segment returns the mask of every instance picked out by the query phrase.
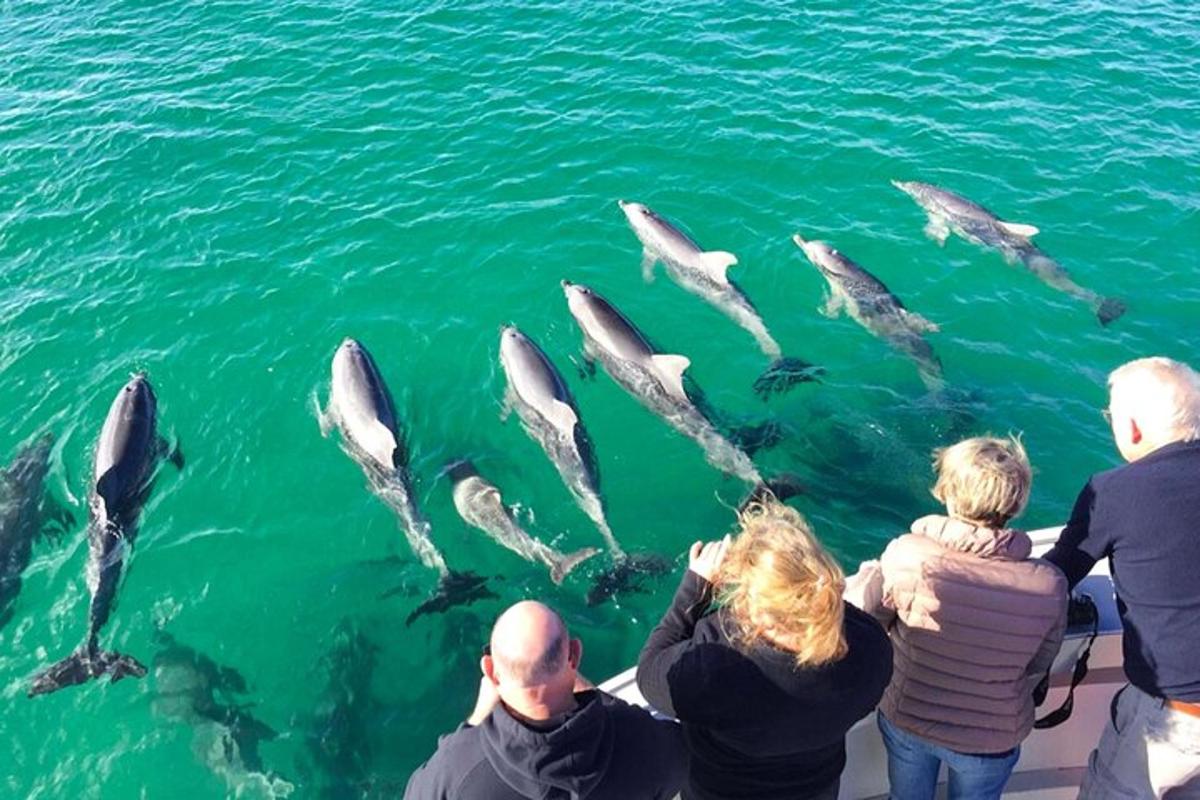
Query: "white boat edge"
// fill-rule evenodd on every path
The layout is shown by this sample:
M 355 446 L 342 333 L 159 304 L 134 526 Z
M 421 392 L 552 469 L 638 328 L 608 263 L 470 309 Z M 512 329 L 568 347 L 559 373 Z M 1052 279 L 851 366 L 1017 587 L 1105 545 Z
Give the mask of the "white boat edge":
M 1088 674 L 1075 693 L 1074 710 L 1069 719 L 1055 728 L 1034 731 L 1022 744 L 1021 757 L 1002 796 L 1024 800 L 1063 800 L 1076 797 L 1090 754 L 1107 722 L 1112 697 L 1126 681 L 1122 667 L 1121 628 L 1107 560 L 1102 560 L 1074 591 L 1091 595 L 1099 610 L 1100 628 L 1090 656 Z M 888 786 L 885 753 L 873 713 L 856 724 L 847 734 L 847 764 L 841 779 L 840 800 L 874 800 L 888 797 Z M 1053 668 L 1050 694 L 1039 709 L 1039 716 L 1059 707 L 1065 698 L 1072 668 L 1091 631 L 1070 631 Z M 635 666 L 605 681 L 600 688 L 631 703 L 649 708 L 636 685 Z M 1031 531 L 1035 557 L 1046 552 L 1060 536 L 1061 526 Z M 938 797 L 944 796 L 944 770 Z

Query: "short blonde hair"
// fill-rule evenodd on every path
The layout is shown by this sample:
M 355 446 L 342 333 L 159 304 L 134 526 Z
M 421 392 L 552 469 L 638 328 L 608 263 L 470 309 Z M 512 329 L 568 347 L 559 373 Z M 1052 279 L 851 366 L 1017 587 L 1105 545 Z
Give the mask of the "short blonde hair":
M 992 527 L 1001 527 L 1024 510 L 1031 491 L 1032 471 L 1025 449 L 1018 438 L 1011 436 L 1004 438 L 985 436 L 971 438 L 934 451 L 934 468 L 937 478 L 931 491 L 934 497 L 945 505 L 951 516 Z
M 1140 429 L 1155 443 L 1160 445 L 1173 441 L 1192 441 L 1200 439 L 1200 375 L 1186 364 L 1164 357 L 1150 357 L 1131 361 L 1117 368 L 1109 375 L 1108 382 L 1110 393 L 1128 414 L 1136 420 Z
M 774 646 L 793 653 L 798 667 L 815 667 L 841 659 L 848 650 L 843 630 L 845 577 L 841 568 L 817 540 L 806 520 L 797 511 L 771 499 L 749 505 L 739 516 L 739 530 L 716 577 L 717 594 L 737 630 L 727 632 L 732 641 L 745 648 L 759 641 L 768 641 Z

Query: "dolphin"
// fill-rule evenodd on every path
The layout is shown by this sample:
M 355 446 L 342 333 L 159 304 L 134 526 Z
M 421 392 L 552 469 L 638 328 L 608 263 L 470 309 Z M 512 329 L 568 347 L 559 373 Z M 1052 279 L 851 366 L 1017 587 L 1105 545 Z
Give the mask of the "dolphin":
M 561 584 L 566 575 L 582 562 L 601 552 L 596 548 L 584 548 L 568 554 L 562 553 L 534 538 L 523 529 L 506 506 L 497 487 L 479 475 L 473 464 L 468 461 L 460 461 L 450 466 L 450 475 L 453 482 L 453 501 L 460 516 L 469 524 L 487 533 L 500 544 L 529 561 L 539 561 L 549 568 L 551 580 L 557 585 Z
M 157 433 L 157 399 L 145 374 L 136 374 L 119 392 L 113 402 L 103 425 L 94 455 L 94 479 L 89 494 L 90 517 L 87 532 L 89 552 L 86 568 L 86 580 L 91 596 L 87 633 L 84 643 L 70 656 L 46 669 L 35 677 L 29 690 L 30 696 L 52 692 L 66 686 L 79 684 L 106 674 L 115 682 L 127 676 L 144 677 L 146 667 L 130 655 L 99 650 L 98 638 L 114 607 L 124 561 L 136 538 L 138 516 L 152 488 L 158 462 L 167 455 L 177 467 L 182 467 L 182 456 L 178 449 L 169 453 L 166 443 Z
M 563 280 L 562 285 L 571 313 L 583 333 L 585 354 L 601 363 L 613 379 L 647 408 L 659 416 L 676 430 L 700 444 L 710 464 L 725 473 L 733 475 L 755 486 L 763 483 L 763 479 L 748 455 L 723 436 L 693 401 L 684 386 L 683 375 L 691 361 L 683 355 L 659 353 L 629 320 L 603 297 L 588 287 Z
M 912 312 L 878 279 L 839 251 L 822 241 L 807 241 L 797 234 L 792 239 L 827 281 L 830 288 L 830 295 L 821 313 L 832 319 L 843 309 L 862 326 L 914 360 L 923 381 L 932 389 L 942 389 L 942 364 L 922 334 L 938 331 L 938 327 L 918 314 Z
M 1048 285 L 1086 302 L 1096 314 L 1102 325 L 1108 325 L 1126 312 L 1126 305 L 1117 298 L 1106 298 L 1075 283 L 1064 268 L 1030 241 L 1040 231 L 1032 225 L 1002 221 L 991 211 L 959 195 L 931 184 L 919 182 L 892 181 L 893 185 L 910 196 L 928 215 L 925 233 L 938 244 L 943 245 L 951 232 L 974 244 L 999 250 L 1009 263 L 1021 263 Z
M 421 615 L 494 595 L 485 586 L 485 579 L 471 573 L 451 572 L 430 537 L 431 527 L 417 505 L 412 486 L 407 454 L 391 395 L 370 353 L 357 341 L 347 337 L 336 350 L 331 365 L 331 384 L 328 408 L 321 415 L 321 430 L 326 434 L 334 425 L 339 429 L 344 449 L 362 468 L 374 493 L 397 514 L 409 545 L 421 563 L 439 574 L 439 589 L 435 596 L 417 608 L 408 618 L 409 624 Z
M 543 449 L 580 507 L 596 525 L 614 559 L 625 558 L 625 553 L 608 525 L 603 498 L 600 491 L 599 469 L 590 439 L 582 422 L 575 402 L 563 378 L 541 348 L 515 326 L 505 326 L 500 333 L 500 359 L 507 381 L 505 406 L 516 411 L 524 429 Z
M 246 680 L 235 670 L 218 664 L 208 657 L 177 641 L 170 634 L 160 631 L 155 635 L 161 646 L 153 661 L 155 693 L 151 703 L 152 712 L 158 717 L 186 724 L 193 729 L 192 746 L 197 758 L 225 782 L 232 795 L 239 797 L 258 796 L 280 798 L 289 796 L 295 787 L 284 779 L 264 770 L 259 750 L 260 742 L 276 739 L 278 735 L 273 729 L 253 716 L 239 697 L 249 692 Z
M 371 690 L 379 665 L 379 647 L 366 636 L 356 622 L 346 618 L 334 629 L 332 647 L 320 658 L 320 665 L 327 673 L 326 681 L 304 735 L 310 762 L 319 771 L 305 782 L 312 787 L 312 796 L 326 798 L 365 797 L 373 782 L 371 768 L 374 757 L 371 735 L 377 734 L 385 708 Z
M 4 626 L 12 616 L 12 609 L 22 584 L 22 574 L 31 560 L 33 544 L 39 536 L 47 532 L 48 523 L 54 522 L 62 533 L 74 521 L 69 512 L 57 505 L 45 493 L 45 481 L 49 468 L 53 436 L 47 432 L 23 447 L 8 467 L 0 471 L 0 629 Z
M 655 263 L 662 261 L 667 273 L 678 285 L 712 305 L 753 336 L 761 350 L 772 362 L 766 373 L 755 385 L 760 394 L 783 390 L 798 382 L 814 381 L 821 370 L 800 359 L 782 357 L 781 348 L 771 335 L 756 308 L 744 291 L 727 277 L 727 268 L 738 263 L 735 255 L 725 251 L 705 251 L 685 233 L 644 204 L 619 200 L 618 204 L 643 247 L 642 266 L 643 276 L 647 282 L 653 281 Z

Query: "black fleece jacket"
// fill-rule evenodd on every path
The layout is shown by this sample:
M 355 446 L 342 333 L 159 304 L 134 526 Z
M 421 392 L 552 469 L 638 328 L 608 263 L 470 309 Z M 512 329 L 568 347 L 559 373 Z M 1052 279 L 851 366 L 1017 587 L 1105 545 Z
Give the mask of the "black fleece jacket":
M 1194 703 L 1200 702 L 1200 441 L 1170 443 L 1133 462 L 1093 476 L 1078 496 L 1073 512 L 1058 541 L 1044 559 L 1061 568 L 1074 588 L 1100 559 L 1108 557 L 1123 628 L 1124 671 L 1131 684 L 1154 696 Z
M 764 645 L 745 651 L 733 645 L 724 631 L 734 625 L 720 612 L 705 616 L 711 601 L 711 585 L 689 569 L 682 580 L 671 607 L 642 649 L 637 672 L 638 686 L 652 706 L 681 720 L 692 768 L 682 797 L 696 800 L 773 799 L 797 800 L 825 792 L 838 780 L 845 763 L 845 732 L 875 708 L 892 674 L 892 650 L 887 635 L 873 618 L 847 603 L 843 625 L 850 651 L 839 661 L 822 667 L 797 669 L 793 655 Z
M 478 728 L 463 724 L 457 730 L 441 738 L 435 755 L 410 777 L 404 800 L 664 800 L 676 796 L 686 773 L 686 753 L 677 723 L 655 719 L 647 712 L 596 689 L 576 693 L 579 708 L 542 729 L 533 729 L 515 718 L 500 704 Z

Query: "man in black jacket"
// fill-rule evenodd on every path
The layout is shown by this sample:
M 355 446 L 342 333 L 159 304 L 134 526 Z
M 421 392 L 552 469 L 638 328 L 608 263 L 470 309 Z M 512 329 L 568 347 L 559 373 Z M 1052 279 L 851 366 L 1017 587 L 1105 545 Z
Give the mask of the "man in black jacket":
M 1058 541 L 1045 558 L 1062 569 L 1073 587 L 1103 558 L 1108 558 L 1123 626 L 1124 671 L 1129 682 L 1116 697 L 1110 722 L 1090 759 L 1080 798 L 1200 797 L 1200 375 L 1182 363 L 1163 358 L 1145 358 L 1125 364 L 1109 376 L 1110 404 L 1106 412 L 1118 450 L 1129 464 L 1093 476 L 1078 497 L 1074 510 Z
M 542 603 L 527 601 L 514 605 L 500 616 L 493 629 L 489 653 L 482 656 L 480 694 L 473 714 L 454 732 L 441 738 L 436 753 L 409 778 L 405 800 L 566 800 L 573 797 L 589 800 L 665 800 L 674 796 L 686 778 L 686 755 L 677 723 L 655 719 L 647 712 L 594 688 L 578 672 L 582 651 L 581 641 L 570 638 L 562 619 Z

